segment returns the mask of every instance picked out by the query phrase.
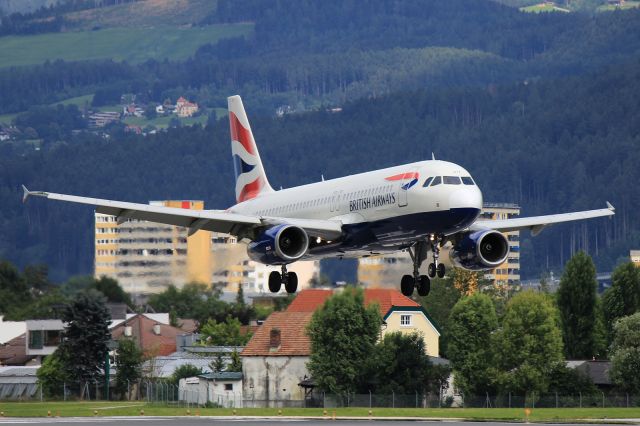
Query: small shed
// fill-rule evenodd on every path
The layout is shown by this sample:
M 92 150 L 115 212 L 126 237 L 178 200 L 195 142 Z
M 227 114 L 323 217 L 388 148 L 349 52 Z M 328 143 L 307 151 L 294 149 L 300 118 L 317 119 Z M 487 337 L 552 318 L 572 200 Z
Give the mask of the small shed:
M 34 367 L 0 367 L 0 400 L 15 399 L 22 400 L 31 398 L 35 396 L 38 389 L 37 378 L 36 374 L 39 366 Z
M 193 377 L 181 379 L 179 383 L 179 400 L 198 405 L 203 405 L 211 403 L 217 406 L 230 408 L 234 407 L 241 408 L 243 404 L 242 382 L 243 376 L 242 372 L 219 372 L 215 373 L 208 373 Z

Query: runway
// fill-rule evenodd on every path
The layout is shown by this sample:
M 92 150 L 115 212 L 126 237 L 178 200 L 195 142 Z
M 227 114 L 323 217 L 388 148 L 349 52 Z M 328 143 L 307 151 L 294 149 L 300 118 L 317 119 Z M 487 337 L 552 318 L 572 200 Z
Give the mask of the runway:
M 380 424 L 389 424 L 395 426 L 414 426 L 418 424 L 430 424 L 447 423 L 442 426 L 497 426 L 520 425 L 524 423 L 504 422 L 468 422 L 456 420 L 390 419 L 338 419 L 334 421 L 329 419 L 269 418 L 208 417 L 127 417 L 79 418 L 6 418 L 0 419 L 0 425 L 27 424 L 50 424 L 58 426 L 88 426 L 98 424 L 106 426 L 110 425 L 119 426 L 166 426 L 179 423 L 190 426 L 221 426 L 234 423 L 240 426 L 272 426 L 284 424 L 306 426 L 316 426 L 332 424 L 347 426 L 360 426 L 373 423 Z M 545 423 L 545 426 L 583 426 L 584 424 L 563 423 L 559 424 Z M 640 424 L 640 419 L 629 419 L 624 423 L 631 424 Z M 609 426 L 620 425 L 620 421 L 613 423 L 598 423 L 598 425 Z

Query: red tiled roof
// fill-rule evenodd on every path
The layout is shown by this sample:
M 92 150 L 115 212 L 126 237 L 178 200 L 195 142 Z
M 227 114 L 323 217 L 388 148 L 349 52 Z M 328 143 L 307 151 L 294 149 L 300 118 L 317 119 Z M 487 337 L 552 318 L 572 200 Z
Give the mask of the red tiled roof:
M 392 307 L 420 307 L 420 304 L 409 298 L 403 295 L 399 291 L 391 289 L 366 289 L 364 292 L 365 303 L 367 306 L 373 303 L 377 303 L 380 307 L 380 312 L 383 317 L 387 314 Z
M 0 346 L 0 365 L 23 365 L 36 357 L 34 356 L 26 356 L 26 333 L 5 343 L 4 345 Z
M 400 293 L 399 291 L 391 289 L 364 289 L 364 295 L 365 303 L 367 306 L 373 303 L 379 304 L 381 316 L 385 316 L 393 306 L 400 307 L 420 307 L 418 303 Z M 329 297 L 333 294 L 332 290 L 311 289 L 300 291 L 296 297 L 286 310 L 290 312 L 313 312 L 324 304 Z
M 312 289 L 307 289 L 299 292 L 294 300 L 290 304 L 286 310 L 289 312 L 313 312 L 324 304 L 329 297 L 333 294 L 332 290 Z
M 176 335 L 185 333 L 181 329 L 165 324 L 161 324 L 147 317 L 143 313 L 138 315 L 120 324 L 111 330 L 112 337 L 115 341 L 124 337 L 125 325 L 132 326 L 132 337 L 147 356 L 153 356 L 160 355 L 165 356 L 170 354 L 176 352 Z M 160 327 L 160 335 L 154 333 L 153 328 L 157 323 Z
M 310 347 L 310 340 L 306 333 L 306 327 L 311 319 L 313 312 L 295 312 L 286 311 L 272 313 L 262 325 L 257 330 L 241 354 L 243 356 L 309 356 L 311 352 Z M 270 338 L 272 329 L 280 329 L 280 346 L 276 349 L 270 348 Z

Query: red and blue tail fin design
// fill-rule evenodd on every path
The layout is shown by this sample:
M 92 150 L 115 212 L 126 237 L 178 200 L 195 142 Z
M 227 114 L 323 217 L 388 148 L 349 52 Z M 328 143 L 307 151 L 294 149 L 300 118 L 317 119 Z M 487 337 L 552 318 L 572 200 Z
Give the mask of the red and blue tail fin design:
M 228 106 L 230 126 L 232 150 L 236 182 L 235 192 L 237 203 L 243 202 L 256 197 L 266 192 L 272 192 L 273 190 L 267 179 L 249 123 L 241 98 L 236 95 L 228 98 Z

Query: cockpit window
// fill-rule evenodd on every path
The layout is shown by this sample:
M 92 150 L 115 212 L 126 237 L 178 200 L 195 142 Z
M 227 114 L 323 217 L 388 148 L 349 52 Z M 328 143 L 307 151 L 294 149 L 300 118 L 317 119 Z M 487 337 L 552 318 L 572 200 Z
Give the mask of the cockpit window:
M 461 178 L 464 185 L 474 185 L 474 182 L 472 178 L 470 177 L 463 177 Z
M 460 185 L 461 183 L 460 177 L 456 176 L 444 176 L 443 181 L 444 179 L 444 184 L 453 185 Z
M 436 176 L 433 180 L 431 184 L 432 187 L 438 185 L 442 183 L 442 180 L 440 176 Z
M 428 187 L 431 182 L 433 179 L 433 177 L 428 177 L 430 178 L 427 178 L 423 185 L 423 187 Z

